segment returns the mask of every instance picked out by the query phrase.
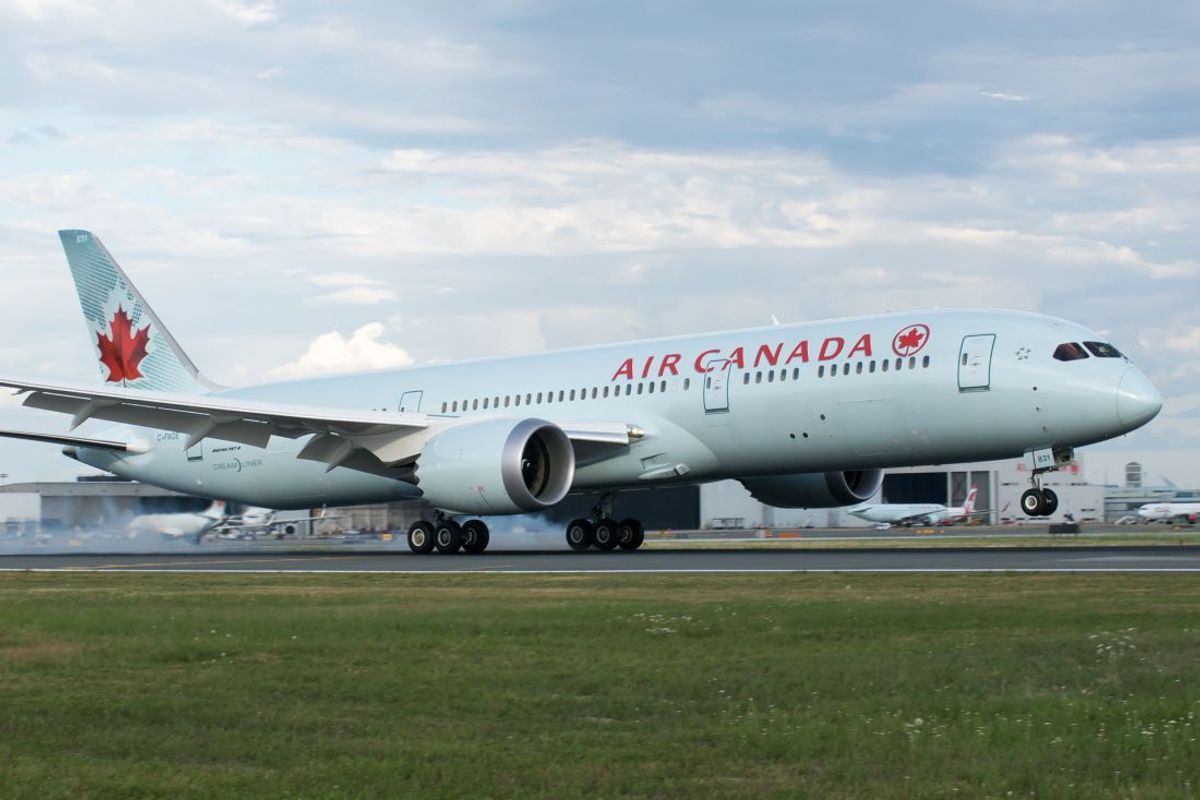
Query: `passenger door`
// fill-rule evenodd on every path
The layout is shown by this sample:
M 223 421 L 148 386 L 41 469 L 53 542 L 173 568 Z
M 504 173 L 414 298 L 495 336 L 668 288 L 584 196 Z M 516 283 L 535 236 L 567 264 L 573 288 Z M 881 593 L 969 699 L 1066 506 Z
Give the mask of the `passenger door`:
M 730 362 L 726 360 L 715 360 L 707 363 L 704 381 L 704 406 L 706 414 L 719 413 L 725 413 L 729 411 L 729 385 Z
M 415 413 L 419 412 L 423 394 L 423 390 L 417 390 L 413 391 L 407 391 L 403 393 L 400 400 L 399 409 L 400 413 Z
M 996 337 L 995 334 L 978 334 L 964 337 L 960 351 L 958 371 L 958 384 L 960 391 L 985 391 L 990 389 L 992 356 Z

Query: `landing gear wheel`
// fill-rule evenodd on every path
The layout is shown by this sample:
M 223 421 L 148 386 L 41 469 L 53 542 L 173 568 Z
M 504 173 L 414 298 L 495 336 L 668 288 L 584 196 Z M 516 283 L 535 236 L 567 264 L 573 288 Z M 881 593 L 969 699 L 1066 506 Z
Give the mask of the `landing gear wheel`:
M 462 548 L 465 553 L 476 554 L 484 552 L 489 544 L 490 536 L 488 526 L 482 520 L 470 520 L 462 525 Z
M 609 518 L 603 518 L 594 523 L 594 542 L 596 547 L 603 551 L 611 551 L 618 546 L 620 539 L 620 525 L 616 520 Z
M 587 550 L 594 542 L 594 528 L 591 522 L 585 519 L 575 519 L 569 523 L 566 529 L 566 542 L 573 550 L 581 551 Z
M 434 538 L 434 545 L 440 553 L 450 554 L 458 551 L 462 545 L 462 528 L 452 520 L 444 520 L 436 526 Z
M 1054 514 L 1058 507 L 1059 502 L 1057 494 L 1053 490 L 1047 489 L 1042 490 L 1043 499 L 1042 516 L 1050 516 Z
M 423 554 L 427 554 L 431 552 L 434 546 L 434 528 L 429 522 L 423 521 L 418 521 L 411 526 L 408 532 L 408 544 L 410 548 L 414 553 Z
M 1022 494 L 1021 501 L 1021 507 L 1026 515 L 1035 517 L 1042 516 L 1044 512 L 1045 500 L 1041 491 L 1037 489 L 1028 489 Z
M 620 530 L 619 545 L 621 549 L 629 551 L 637 550 L 644 543 L 644 529 L 642 524 L 638 519 L 624 519 L 620 525 Z

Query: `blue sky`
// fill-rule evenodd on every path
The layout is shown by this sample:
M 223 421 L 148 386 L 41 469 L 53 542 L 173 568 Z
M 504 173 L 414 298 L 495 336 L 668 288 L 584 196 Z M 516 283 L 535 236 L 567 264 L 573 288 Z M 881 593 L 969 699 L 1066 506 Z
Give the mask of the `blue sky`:
M 1200 324 L 1194 311 L 1200 283 L 1200 5 L 1182 2 L 709 3 L 348 3 L 236 2 L 156 3 L 13 0 L 0 3 L 0 262 L 3 372 L 75 379 L 95 374 L 54 230 L 87 226 L 104 240 L 198 363 L 224 383 L 350 367 L 390 366 L 728 327 L 926 306 L 999 305 L 1058 314 L 1102 330 L 1144 367 L 1169 398 L 1165 412 L 1148 429 L 1111 446 L 1187 463 L 1200 445 Z M 0 471 L 56 478 L 72 470 L 46 448 L 4 444 Z M 0 424 L 18 428 L 30 418 L 5 407 Z

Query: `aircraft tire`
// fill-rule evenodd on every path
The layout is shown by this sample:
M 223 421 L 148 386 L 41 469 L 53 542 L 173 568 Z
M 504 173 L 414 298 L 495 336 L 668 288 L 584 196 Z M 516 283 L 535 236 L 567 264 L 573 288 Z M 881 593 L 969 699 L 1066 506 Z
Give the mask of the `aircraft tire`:
M 431 552 L 434 546 L 434 527 L 428 522 L 423 520 L 413 523 L 408 532 L 408 545 L 413 552 L 419 554 L 427 554 Z
M 1043 516 L 1043 510 L 1045 503 L 1044 497 L 1040 490 L 1030 488 L 1021 495 L 1021 507 L 1025 514 L 1032 517 Z
M 620 524 L 620 528 L 619 547 L 624 550 L 629 551 L 637 550 L 644 543 L 644 528 L 641 522 L 636 519 L 630 518 L 623 520 Z
M 435 527 L 434 544 L 439 553 L 450 554 L 457 552 L 461 548 L 463 541 L 462 527 L 452 520 L 444 520 Z
M 462 525 L 463 551 L 470 554 L 478 554 L 485 551 L 490 541 L 490 534 L 487 525 L 481 520 L 472 520 L 468 521 Z
M 591 522 L 585 519 L 574 519 L 567 525 L 565 533 L 566 542 L 574 551 L 586 551 L 594 542 L 594 528 Z
M 1047 489 L 1042 490 L 1043 499 L 1042 516 L 1049 516 L 1054 514 L 1058 507 L 1059 503 L 1058 496 L 1053 490 Z
M 615 520 L 610 518 L 603 518 L 594 523 L 594 543 L 597 549 L 604 551 L 614 550 L 619 544 L 621 536 L 619 523 Z

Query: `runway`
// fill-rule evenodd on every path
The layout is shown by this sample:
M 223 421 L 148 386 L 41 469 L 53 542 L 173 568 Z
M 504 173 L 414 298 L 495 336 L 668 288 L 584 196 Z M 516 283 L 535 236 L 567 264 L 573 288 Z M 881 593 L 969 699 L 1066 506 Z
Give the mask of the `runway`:
M 0 555 L 0 571 L 210 572 L 247 573 L 637 573 L 878 572 L 914 573 L 919 572 L 1200 572 L 1200 546 L 1083 547 L 1039 548 L 957 548 L 821 550 L 785 550 L 709 549 L 604 553 L 538 552 L 507 551 L 477 555 L 418 555 L 392 550 L 384 552 L 313 552 L 82 555 Z

